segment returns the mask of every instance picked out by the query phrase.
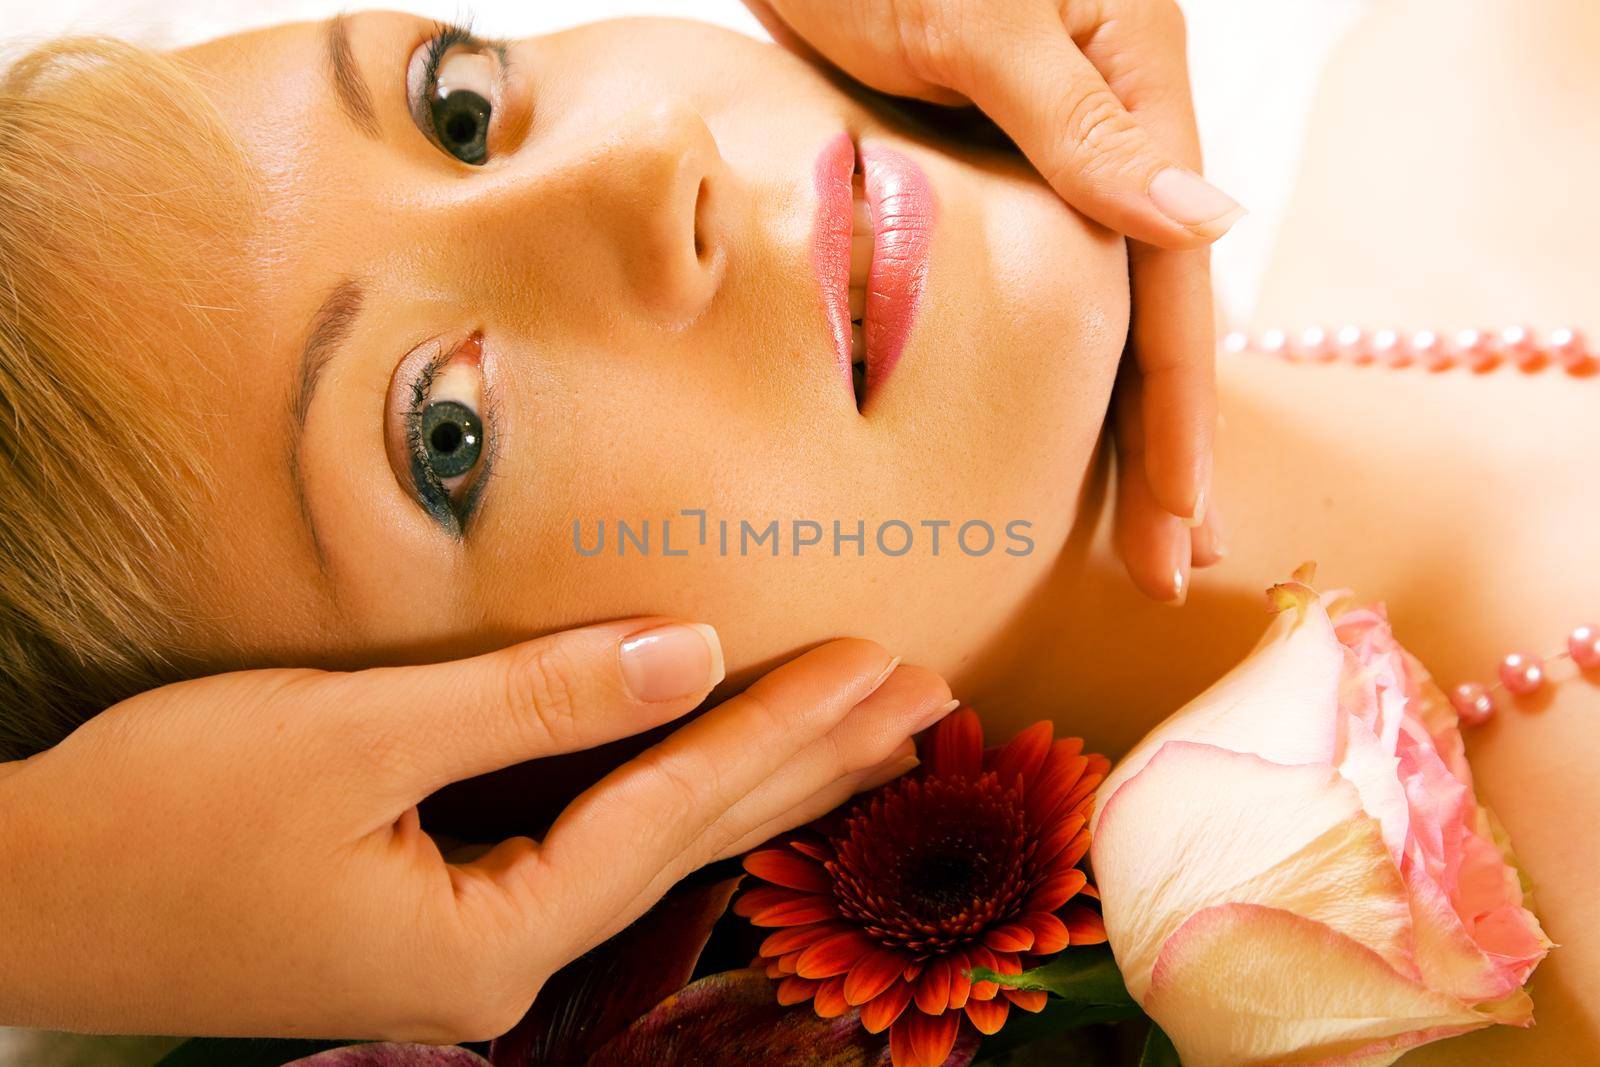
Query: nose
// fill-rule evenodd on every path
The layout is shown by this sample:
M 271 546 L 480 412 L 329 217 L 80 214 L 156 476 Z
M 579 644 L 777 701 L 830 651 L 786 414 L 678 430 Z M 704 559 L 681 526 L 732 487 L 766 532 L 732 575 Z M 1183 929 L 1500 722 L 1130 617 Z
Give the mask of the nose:
M 643 314 L 668 329 L 694 322 L 714 298 L 726 267 L 727 241 L 721 224 L 731 192 L 730 173 L 701 114 L 685 100 L 655 100 L 607 123 L 603 131 L 553 160 L 546 158 L 539 167 L 546 173 L 530 177 L 543 215 L 561 235 L 570 266 L 587 259 L 598 275 L 632 294 Z M 521 208 L 525 213 L 530 206 L 524 186 Z

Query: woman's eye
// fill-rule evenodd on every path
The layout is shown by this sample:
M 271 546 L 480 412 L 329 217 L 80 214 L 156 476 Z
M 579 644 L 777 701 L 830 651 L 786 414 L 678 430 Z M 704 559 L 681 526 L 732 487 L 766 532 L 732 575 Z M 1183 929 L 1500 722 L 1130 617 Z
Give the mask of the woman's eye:
M 441 481 L 455 478 L 469 473 L 477 464 L 483 449 L 482 425 L 476 413 L 462 403 L 446 400 L 429 402 L 422 411 L 420 439 L 428 464 Z
M 441 342 L 431 342 L 407 356 L 397 369 L 390 391 L 387 439 L 391 463 L 401 483 L 431 517 L 459 537 L 487 480 L 492 453 L 492 421 L 485 412 L 488 400 L 484 378 L 481 339 L 475 335 L 447 351 Z
M 415 51 L 408 70 L 407 83 L 412 114 L 424 133 L 445 151 L 462 162 L 478 167 L 488 160 L 488 145 L 501 66 L 496 46 L 473 37 L 469 31 L 460 27 L 443 27 Z
M 428 103 L 436 138 L 445 150 L 467 164 L 480 165 L 488 159 L 487 143 L 492 113 L 493 60 L 488 55 L 460 50 L 454 50 L 445 56 L 439 67 Z

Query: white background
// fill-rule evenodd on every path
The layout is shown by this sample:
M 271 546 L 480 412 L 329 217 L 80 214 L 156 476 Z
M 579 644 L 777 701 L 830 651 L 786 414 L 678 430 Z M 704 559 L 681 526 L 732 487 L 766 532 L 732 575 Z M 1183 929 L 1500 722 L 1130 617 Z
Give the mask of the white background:
M 1366 0 L 1180 0 L 1189 20 L 1191 65 L 1210 177 L 1252 211 L 1215 250 L 1218 296 L 1227 318 L 1244 314 L 1251 304 L 1294 173 L 1305 114 L 1324 56 Z M 268 0 L 250 4 L 195 0 L 0 0 L 0 38 L 11 48 L 28 39 L 68 32 L 107 32 L 152 44 L 183 44 L 257 25 L 326 17 L 339 10 L 360 9 L 365 3 L 334 0 Z M 444 20 L 471 12 L 477 27 L 493 35 L 531 35 L 582 22 L 622 15 L 654 14 L 696 18 L 766 37 L 739 0 L 408 0 L 375 0 L 372 6 L 397 7 Z

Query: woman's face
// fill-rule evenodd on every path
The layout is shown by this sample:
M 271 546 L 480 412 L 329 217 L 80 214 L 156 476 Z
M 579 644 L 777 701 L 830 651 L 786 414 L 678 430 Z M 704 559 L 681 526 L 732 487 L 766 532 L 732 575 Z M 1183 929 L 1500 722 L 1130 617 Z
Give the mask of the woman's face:
M 657 612 L 712 622 L 721 631 L 735 677 L 822 638 L 860 633 L 956 679 L 973 651 L 996 634 L 1048 572 L 1065 537 L 1096 445 L 1128 319 L 1122 243 L 1065 207 L 1015 156 L 946 143 L 879 112 L 780 49 L 700 24 L 651 20 L 606 23 L 493 47 L 403 14 L 363 13 L 329 24 L 286 25 L 189 50 L 264 183 L 237 326 L 190 388 L 221 418 L 212 568 L 196 572 L 196 603 L 219 618 L 219 654 L 346 665 L 457 654 L 596 619 Z M 852 390 L 850 319 L 864 319 L 866 394 Z

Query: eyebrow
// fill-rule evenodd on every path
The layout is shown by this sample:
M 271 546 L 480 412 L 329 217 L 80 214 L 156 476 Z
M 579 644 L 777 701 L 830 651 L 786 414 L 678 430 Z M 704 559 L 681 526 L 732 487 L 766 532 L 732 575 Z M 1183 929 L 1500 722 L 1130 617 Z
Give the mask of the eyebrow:
M 305 487 L 301 457 L 307 421 L 323 372 L 353 331 L 364 301 L 364 290 L 359 280 L 345 279 L 335 285 L 314 312 L 302 351 L 294 389 L 290 397 L 289 474 L 319 567 L 326 573 L 327 562 Z
M 381 132 L 372 96 L 351 47 L 346 16 L 339 14 L 328 20 L 325 36 L 325 50 L 328 69 L 335 91 L 345 115 L 358 130 L 369 138 L 379 139 Z

